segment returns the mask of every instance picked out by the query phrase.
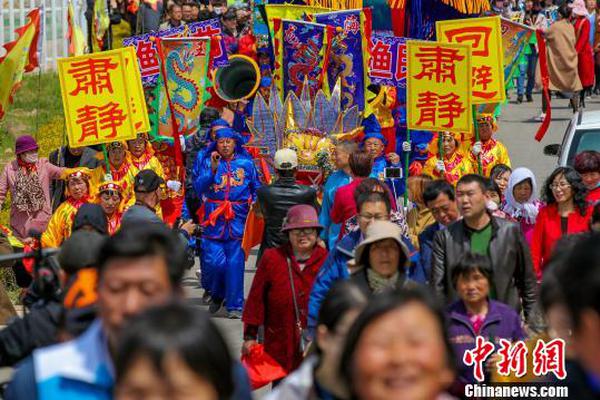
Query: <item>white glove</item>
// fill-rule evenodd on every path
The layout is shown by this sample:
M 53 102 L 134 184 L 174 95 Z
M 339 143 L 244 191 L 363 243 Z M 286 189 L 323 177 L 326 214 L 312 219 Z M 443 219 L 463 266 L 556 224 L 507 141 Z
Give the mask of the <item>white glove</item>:
M 104 175 L 104 181 L 107 182 L 111 181 L 113 180 L 112 175 L 111 173 L 108 173 Z
M 403 152 L 410 152 L 411 150 L 411 143 L 408 141 L 404 141 L 402 144 L 402 148 Z
M 437 160 L 435 169 L 441 173 L 445 173 L 446 171 L 445 165 L 443 161 L 441 160 Z
M 477 143 L 476 141 L 472 147 L 471 152 L 476 156 L 480 154 L 482 150 L 482 143 L 478 141 Z
M 174 180 L 169 180 L 168 182 L 167 180 L 166 186 L 171 190 L 175 192 L 179 192 L 179 189 L 180 191 L 182 185 L 181 182 Z
M 179 135 L 181 151 L 184 152 L 185 152 L 186 148 L 186 140 L 185 136 L 181 135 L 180 137 Z

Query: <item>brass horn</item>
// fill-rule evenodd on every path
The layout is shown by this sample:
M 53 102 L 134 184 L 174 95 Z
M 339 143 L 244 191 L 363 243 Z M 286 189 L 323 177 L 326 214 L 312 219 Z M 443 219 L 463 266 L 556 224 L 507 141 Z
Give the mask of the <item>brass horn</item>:
M 215 89 L 215 93 L 223 100 L 229 102 L 235 102 L 247 99 L 253 96 L 259 88 L 261 77 L 259 67 L 255 61 L 249 57 L 237 54 L 229 56 L 229 65 L 217 69 L 214 75 L 213 84 Z

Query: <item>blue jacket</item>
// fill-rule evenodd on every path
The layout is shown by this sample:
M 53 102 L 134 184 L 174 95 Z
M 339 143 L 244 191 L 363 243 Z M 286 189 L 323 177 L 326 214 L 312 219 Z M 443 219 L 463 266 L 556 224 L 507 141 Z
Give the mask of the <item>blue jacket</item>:
M 258 173 L 252 159 L 235 154 L 232 160 L 228 161 L 221 159 L 214 174 L 212 172 L 210 158 L 197 159 L 193 173 L 193 184 L 196 191 L 200 196 L 204 196 L 205 210 L 203 237 L 222 240 L 233 239 L 242 239 L 245 223 L 251 204 L 256 199 L 256 191 L 261 185 L 258 177 Z M 212 213 L 221 206 L 225 206 L 227 201 L 231 203 L 233 216 L 227 216 L 227 212 L 220 213 L 214 225 L 208 222 Z
M 431 272 L 433 260 L 433 240 L 435 233 L 442 229 L 439 223 L 436 222 L 426 227 L 418 236 L 419 245 L 420 249 L 420 257 L 426 279 L 429 282 L 431 278 Z
M 34 351 L 33 356 L 26 359 L 18 365 L 11 382 L 4 393 L 7 400 L 26 400 L 49 399 L 74 400 L 97 400 L 113 398 L 114 374 L 114 368 L 108 350 L 106 338 L 102 329 L 100 320 L 96 320 L 81 336 L 74 340 Z M 236 363 L 233 370 L 235 386 L 235 390 L 232 399 L 250 400 L 252 398 L 247 374 L 241 364 Z
M 347 262 L 354 258 L 354 251 L 363 238 L 360 229 L 349 233 L 343 237 L 329 254 L 326 260 L 322 266 L 313 285 L 309 298 L 308 313 L 308 327 L 310 334 L 314 333 L 318 320 L 318 316 L 321 304 L 330 289 L 337 280 L 342 279 L 348 279 L 350 275 L 347 265 Z M 402 238 L 409 250 L 411 263 L 407 272 L 407 278 L 419 283 L 425 283 L 425 278 L 418 254 L 408 239 Z
M 338 238 L 341 226 L 338 224 L 333 224 L 331 220 L 330 214 L 334 199 L 335 194 L 338 188 L 351 182 L 351 177 L 342 170 L 338 170 L 329 176 L 324 186 L 323 193 L 323 200 L 321 210 L 319 217 L 319 222 L 324 228 L 321 233 L 321 237 L 326 243 L 329 249 L 334 249 Z

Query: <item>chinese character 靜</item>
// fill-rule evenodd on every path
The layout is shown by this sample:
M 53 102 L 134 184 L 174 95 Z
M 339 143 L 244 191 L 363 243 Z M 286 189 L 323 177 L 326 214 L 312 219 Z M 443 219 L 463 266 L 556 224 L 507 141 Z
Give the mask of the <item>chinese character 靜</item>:
M 126 116 L 118 104 L 111 101 L 103 106 L 97 106 L 85 105 L 77 110 L 77 118 L 75 122 L 81 127 L 81 135 L 77 143 L 84 142 L 86 138 L 91 137 L 99 138 L 101 132 L 105 138 L 115 138 L 117 135 L 117 129 L 126 120 Z
M 436 125 L 436 121 L 439 119 L 446 119 L 447 121 L 442 126 L 446 128 L 452 128 L 454 125 L 454 120 L 462 115 L 466 109 L 456 94 L 452 93 L 445 95 L 440 95 L 430 91 L 419 93 L 416 105 L 416 108 L 420 110 L 418 125 L 430 123 L 432 125 Z

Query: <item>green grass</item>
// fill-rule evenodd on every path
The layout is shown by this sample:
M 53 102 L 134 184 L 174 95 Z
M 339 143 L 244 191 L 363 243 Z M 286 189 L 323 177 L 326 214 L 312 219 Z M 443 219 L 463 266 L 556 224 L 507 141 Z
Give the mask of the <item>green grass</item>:
M 59 80 L 57 73 L 41 73 L 35 72 L 24 77 L 20 87 L 14 97 L 14 103 L 9 105 L 5 118 L 0 123 L 0 168 L 4 168 L 4 164 L 14 158 L 14 142 L 16 137 L 26 134 L 34 136 L 38 141 L 41 156 L 47 156 L 51 150 L 63 144 L 64 130 L 64 122 Z M 17 304 L 20 290 L 15 283 L 14 275 L 11 269 L 0 269 L 0 282 L 5 288 L 13 303 Z M 0 209 L 0 223 L 5 226 L 9 226 L 9 218 L 10 200 L 8 197 Z
M 14 97 L 14 103 L 9 105 L 5 118 L 0 123 L 0 158 L 5 162 L 13 158 L 14 141 L 16 137 L 26 134 L 30 134 L 40 141 L 41 155 L 47 155 L 46 151 L 50 150 L 47 145 L 61 144 L 64 131 L 63 110 L 58 77 L 57 73 L 41 73 L 35 72 L 24 77 L 20 87 Z M 52 125 L 54 129 L 48 133 L 47 125 Z

